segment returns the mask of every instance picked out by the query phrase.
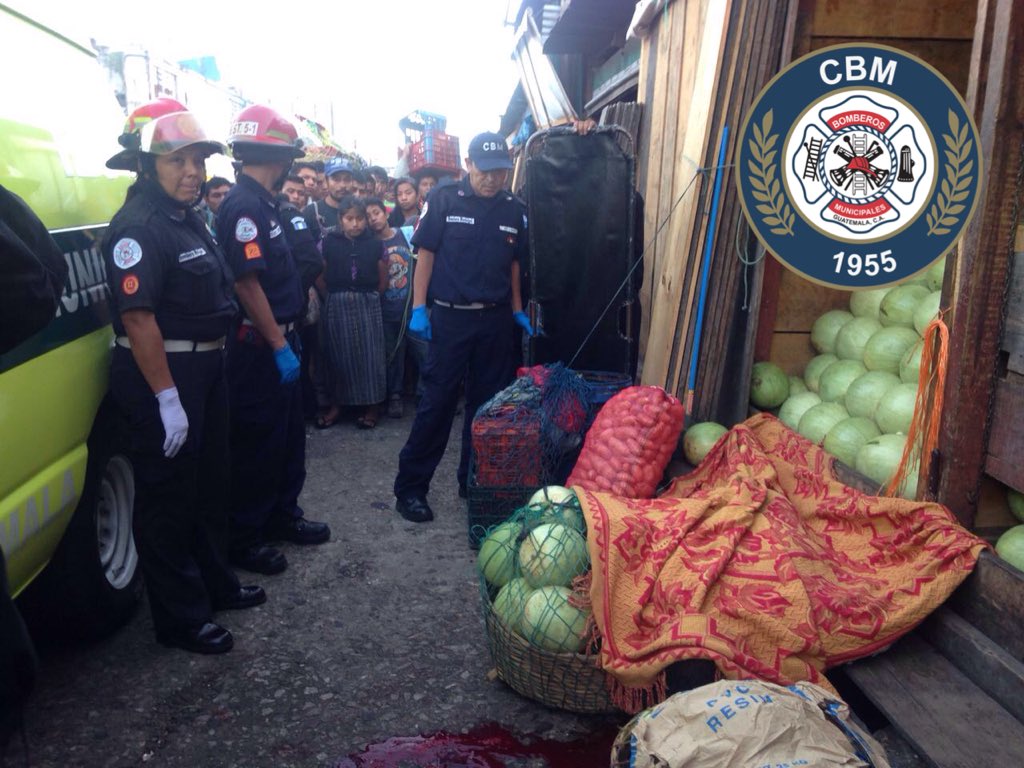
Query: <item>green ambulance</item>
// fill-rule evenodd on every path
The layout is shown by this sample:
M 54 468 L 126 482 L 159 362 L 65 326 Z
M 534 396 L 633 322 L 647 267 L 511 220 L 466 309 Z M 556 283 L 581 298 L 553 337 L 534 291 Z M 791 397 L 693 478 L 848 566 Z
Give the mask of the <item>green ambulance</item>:
M 104 265 L 99 248 L 106 225 L 123 202 L 130 177 L 107 170 L 104 163 L 113 151 L 125 118 L 91 50 L 38 24 L 5 5 L 0 5 L 0 71 L 5 72 L 0 120 L 0 184 L 22 197 L 43 221 L 63 251 L 71 272 L 56 316 L 47 328 L 0 358 L 0 539 L 14 596 L 23 592 L 30 614 L 40 607 L 52 624 L 86 637 L 108 631 L 128 618 L 140 595 L 141 585 L 131 530 L 134 490 L 131 465 L 121 449 L 124 431 L 107 397 L 111 344 L 110 305 Z

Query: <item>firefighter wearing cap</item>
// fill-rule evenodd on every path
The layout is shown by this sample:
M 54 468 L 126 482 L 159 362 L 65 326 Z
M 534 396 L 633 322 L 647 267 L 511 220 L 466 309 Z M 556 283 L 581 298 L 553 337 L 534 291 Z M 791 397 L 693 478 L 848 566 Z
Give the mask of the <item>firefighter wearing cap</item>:
M 223 348 L 237 308 L 232 298 L 232 280 L 221 251 L 193 207 L 205 178 L 205 158 L 224 147 L 208 138 L 192 114 L 171 99 L 142 105 L 130 116 L 120 140 L 123 149 L 108 161 L 108 167 L 138 171 L 125 203 L 112 220 L 102 245 L 114 310 L 113 325 L 116 336 L 111 365 L 111 393 L 127 418 L 135 483 L 134 532 L 158 641 L 200 653 L 226 653 L 234 644 L 230 632 L 212 621 L 213 610 L 251 607 L 266 601 L 261 587 L 241 586 L 226 562 L 228 417 Z
M 238 181 L 225 198 L 218 214 L 217 227 L 236 281 L 235 288 L 244 316 L 229 338 L 227 358 L 231 413 L 231 562 L 238 567 L 263 574 L 279 573 L 288 566 L 284 554 L 270 543 L 283 540 L 299 544 L 321 544 L 331 537 L 327 524 L 306 520 L 297 502 L 305 480 L 305 431 L 301 399 L 298 324 L 305 305 L 299 272 L 283 227 L 276 195 L 294 160 L 303 154 L 294 125 L 270 107 L 254 105 L 241 110 L 231 127 L 228 142 L 235 160 L 241 164 Z
M 431 341 L 422 379 L 424 390 L 408 440 L 401 451 L 394 489 L 398 513 L 412 522 L 427 522 L 434 516 L 425 498 L 434 472 L 445 451 L 457 405 L 460 383 L 465 380 L 466 404 L 458 478 L 461 496 L 465 494 L 471 445 L 471 422 L 477 409 L 511 380 L 514 362 L 513 329 L 515 323 L 532 336 L 532 326 L 523 311 L 520 289 L 520 262 L 528 257 L 525 205 L 505 189 L 512 163 L 504 137 L 484 132 L 471 141 L 466 162 L 469 175 L 460 182 L 432 190 L 411 243 L 418 250 L 409 331 Z M 427 303 L 433 303 L 430 316 L 427 311 Z

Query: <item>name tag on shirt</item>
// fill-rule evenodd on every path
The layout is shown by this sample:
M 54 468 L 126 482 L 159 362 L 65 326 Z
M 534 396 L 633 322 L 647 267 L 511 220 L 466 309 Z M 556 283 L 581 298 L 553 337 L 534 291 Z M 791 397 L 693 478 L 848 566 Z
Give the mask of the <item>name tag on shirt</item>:
M 179 263 L 184 263 L 206 255 L 207 251 L 203 248 L 197 248 L 179 254 L 178 259 Z
M 276 222 L 272 222 L 272 227 L 269 233 L 269 238 L 275 238 L 281 235 L 282 231 L 281 226 Z
M 446 223 L 457 223 L 473 225 L 475 224 L 475 218 L 459 216 L 449 215 L 446 219 Z
M 498 226 L 500 231 L 512 234 L 518 234 L 518 230 L 517 228 L 501 225 Z

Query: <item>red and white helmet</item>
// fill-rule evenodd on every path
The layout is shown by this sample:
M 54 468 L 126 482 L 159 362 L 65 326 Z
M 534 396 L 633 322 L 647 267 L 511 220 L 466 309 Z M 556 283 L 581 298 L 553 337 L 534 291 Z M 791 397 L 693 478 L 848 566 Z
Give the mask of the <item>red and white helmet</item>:
M 233 122 L 229 131 L 228 144 L 233 155 L 243 162 L 269 162 L 295 159 L 303 156 L 304 152 L 295 127 L 292 122 L 271 107 L 260 105 L 250 105 L 238 113 Z
M 209 138 L 194 115 L 175 99 L 163 98 L 142 105 L 133 111 L 128 117 L 119 140 L 124 149 L 109 159 L 106 164 L 108 168 L 119 170 L 137 170 L 139 153 L 158 155 L 168 154 L 188 146 L 203 145 L 208 149 L 210 154 L 224 152 L 223 145 Z

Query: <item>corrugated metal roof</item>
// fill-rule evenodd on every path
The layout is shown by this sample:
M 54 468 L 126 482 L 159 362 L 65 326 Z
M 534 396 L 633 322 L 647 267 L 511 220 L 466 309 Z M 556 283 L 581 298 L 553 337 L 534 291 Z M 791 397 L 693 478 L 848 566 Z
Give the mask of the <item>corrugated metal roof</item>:
M 513 25 L 518 28 L 527 9 L 531 10 L 542 40 L 546 39 L 562 15 L 564 3 L 560 0 L 522 0 L 517 13 L 514 17 L 515 21 Z M 506 19 L 511 23 L 511 18 L 507 14 Z
M 548 36 L 561 16 L 562 12 L 562 4 L 559 0 L 555 0 L 551 2 L 546 2 L 543 6 L 538 24 L 540 34 L 542 39 L 546 40 Z
M 544 49 L 546 54 L 602 54 L 622 43 L 635 9 L 635 0 L 568 0 L 561 4 L 561 12 L 558 20 L 545 41 Z

